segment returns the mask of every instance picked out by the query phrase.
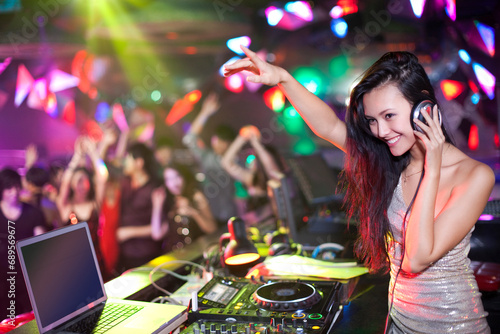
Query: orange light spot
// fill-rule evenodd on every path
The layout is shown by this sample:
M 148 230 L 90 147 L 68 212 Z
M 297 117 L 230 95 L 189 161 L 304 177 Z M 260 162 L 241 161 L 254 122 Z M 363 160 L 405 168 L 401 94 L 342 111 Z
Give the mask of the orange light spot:
M 198 53 L 198 49 L 196 47 L 190 46 L 191 47 L 186 47 L 185 49 L 185 53 L 191 55 L 197 54 Z
M 447 100 L 451 100 L 455 98 L 460 95 L 463 91 L 465 87 L 466 86 L 462 83 L 457 81 L 451 80 L 443 80 L 440 85 L 444 95 Z
M 468 141 L 468 145 L 470 150 L 475 150 L 478 148 L 479 144 L 479 140 L 478 129 L 476 125 L 474 124 L 472 124 L 470 129 Z
M 257 260 L 260 258 L 260 255 L 255 253 L 246 253 L 244 254 L 236 255 L 229 258 L 224 261 L 228 265 L 241 265 L 248 264 Z
M 171 40 L 175 40 L 178 39 L 179 35 L 178 37 L 178 33 L 174 32 L 169 32 L 166 34 L 166 38 Z

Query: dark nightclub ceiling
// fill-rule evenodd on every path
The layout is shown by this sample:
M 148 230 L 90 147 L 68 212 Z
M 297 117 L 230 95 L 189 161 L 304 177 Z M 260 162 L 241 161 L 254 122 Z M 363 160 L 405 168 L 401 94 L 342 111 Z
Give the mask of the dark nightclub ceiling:
M 268 60 L 286 68 L 299 76 L 308 70 L 318 75 L 318 95 L 342 113 L 350 87 L 362 71 L 386 51 L 407 50 L 418 55 L 436 88 L 442 88 L 445 80 L 450 80 L 458 93 L 451 99 L 441 96 L 442 108 L 449 110 L 447 120 L 460 146 L 467 146 L 473 125 L 479 128 L 480 151 L 487 155 L 497 150 L 498 108 L 495 87 L 492 95 L 482 89 L 472 64 L 479 64 L 495 77 L 499 78 L 498 56 L 479 33 L 479 24 L 488 27 L 494 42 L 498 40 L 500 9 L 497 1 L 433 0 L 421 1 L 399 0 L 320 0 L 304 2 L 310 10 L 310 19 L 284 11 L 288 1 L 238 0 L 185 0 L 179 1 L 141 0 L 5 0 L 0 5 L 0 61 L 2 61 L 0 91 L 0 117 L 12 121 L 18 118 L 20 111 L 42 109 L 60 124 L 54 125 L 61 132 L 67 132 L 67 138 L 89 126 L 88 121 L 100 121 L 97 116 L 99 105 L 120 105 L 128 122 L 150 118 L 130 115 L 133 110 L 148 110 L 153 116 L 157 132 L 167 131 L 164 120 L 175 104 L 197 89 L 203 94 L 210 90 L 217 90 L 224 97 L 219 118 L 235 117 L 233 110 L 242 109 L 233 125 L 239 126 L 255 120 L 255 112 L 245 111 L 247 102 L 258 108 L 268 108 L 262 100 L 267 87 L 253 89 L 246 87 L 239 94 L 227 88 L 227 83 L 219 74 L 219 68 L 236 54 L 225 44 L 229 39 L 244 36 L 251 38 L 250 48 L 261 52 Z M 347 28 L 346 36 L 340 38 L 333 33 L 332 9 L 336 6 L 342 7 L 345 14 L 340 16 Z M 178 117 L 180 130 L 193 119 L 190 108 Z M 57 91 L 51 91 L 55 70 L 66 83 Z M 270 23 L 270 7 L 282 16 L 273 27 Z M 473 63 L 466 63 L 459 55 L 459 50 L 465 50 Z M 24 93 L 20 90 L 19 81 L 28 78 Z M 5 149 L 14 143 L 3 140 L 0 149 Z M 33 92 L 43 86 L 46 91 L 37 97 Z M 58 105 L 49 110 L 50 95 Z M 415 15 L 414 6 L 421 6 L 420 18 Z M 268 116 L 262 116 L 261 124 L 269 124 Z M 77 131 L 61 130 L 65 125 Z M 287 128 L 287 134 L 301 135 Z M 15 117 L 4 115 L 16 111 Z M 45 87 L 40 81 L 46 77 Z M 74 114 L 67 114 L 74 107 Z

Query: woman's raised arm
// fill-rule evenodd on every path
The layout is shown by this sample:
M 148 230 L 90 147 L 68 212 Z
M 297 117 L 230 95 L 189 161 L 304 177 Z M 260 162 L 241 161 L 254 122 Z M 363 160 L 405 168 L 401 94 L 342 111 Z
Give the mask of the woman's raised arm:
M 248 81 L 270 85 L 278 85 L 285 95 L 302 117 L 314 133 L 318 136 L 330 142 L 345 152 L 346 135 L 347 135 L 345 123 L 337 117 L 336 113 L 323 101 L 315 95 L 309 91 L 290 75 L 285 69 L 268 63 L 259 58 L 256 53 L 243 46 L 241 46 L 247 57 L 225 66 L 225 76 L 229 76 L 236 73 L 246 70 L 254 74 L 247 77 Z

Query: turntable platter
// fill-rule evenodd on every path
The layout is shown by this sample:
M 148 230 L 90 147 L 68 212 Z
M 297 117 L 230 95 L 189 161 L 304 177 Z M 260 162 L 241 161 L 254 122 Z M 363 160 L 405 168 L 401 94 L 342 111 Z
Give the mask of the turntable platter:
M 299 282 L 277 282 L 264 285 L 260 287 L 253 293 L 252 297 L 259 307 L 279 311 L 305 309 L 310 308 L 321 300 L 321 296 L 318 292 L 315 287 L 310 284 Z

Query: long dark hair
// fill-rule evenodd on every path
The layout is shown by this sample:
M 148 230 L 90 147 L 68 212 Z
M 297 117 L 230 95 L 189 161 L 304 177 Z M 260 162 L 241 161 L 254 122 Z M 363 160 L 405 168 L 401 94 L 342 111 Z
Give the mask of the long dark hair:
M 144 162 L 143 169 L 150 178 L 155 184 L 159 183 L 157 175 L 158 166 L 153 153 L 152 149 L 147 146 L 143 143 L 137 142 L 133 142 L 128 148 L 127 152 L 135 159 L 141 158 Z
M 5 168 L 1 170 L 0 171 L 0 200 L 4 199 L 3 198 L 3 191 L 8 189 L 15 188 L 13 187 L 20 189 L 22 188 L 22 184 L 21 177 L 17 171 L 11 168 Z
M 79 167 L 74 170 L 72 177 L 72 179 L 77 172 L 81 171 L 85 174 L 88 179 L 89 183 L 89 190 L 86 197 L 86 200 L 89 201 L 95 200 L 95 192 L 94 175 L 93 171 L 91 171 L 85 167 Z M 68 197 L 73 200 L 74 192 L 74 191 L 71 185 L 70 185 L 69 189 L 69 193 Z
M 252 185 L 258 187 L 262 189 L 267 189 L 267 181 L 269 180 L 269 176 L 267 174 L 263 164 L 257 153 L 256 155 L 255 153 L 256 171 L 252 180 Z M 265 149 L 271 156 L 274 162 L 279 170 L 284 172 L 286 170 L 286 166 L 284 160 L 279 152 L 275 146 L 270 144 L 263 144 Z
M 401 173 L 409 163 L 411 158 L 409 152 L 397 157 L 392 155 L 386 143 L 373 136 L 366 118 L 363 102 L 364 95 L 376 88 L 389 84 L 394 84 L 411 105 L 425 99 L 436 101 L 433 87 L 424 69 L 416 56 L 408 52 L 390 52 L 385 54 L 367 70 L 351 93 L 349 106 L 346 114 L 347 136 L 346 148 L 347 154 L 344 173 L 342 173 L 343 181 L 346 190 L 345 201 L 348 217 L 358 221 L 358 227 L 359 237 L 355 244 L 355 254 L 364 261 L 365 265 L 373 271 L 388 270 L 388 256 L 386 250 L 391 232 L 387 212 L 390 203 Z M 442 126 L 447 143 L 452 141 Z
M 184 186 L 181 195 L 191 200 L 192 201 L 195 193 L 199 190 L 199 185 L 192 170 L 190 166 L 185 166 L 187 165 L 173 163 L 166 167 L 165 169 L 169 168 L 177 171 L 184 180 Z

